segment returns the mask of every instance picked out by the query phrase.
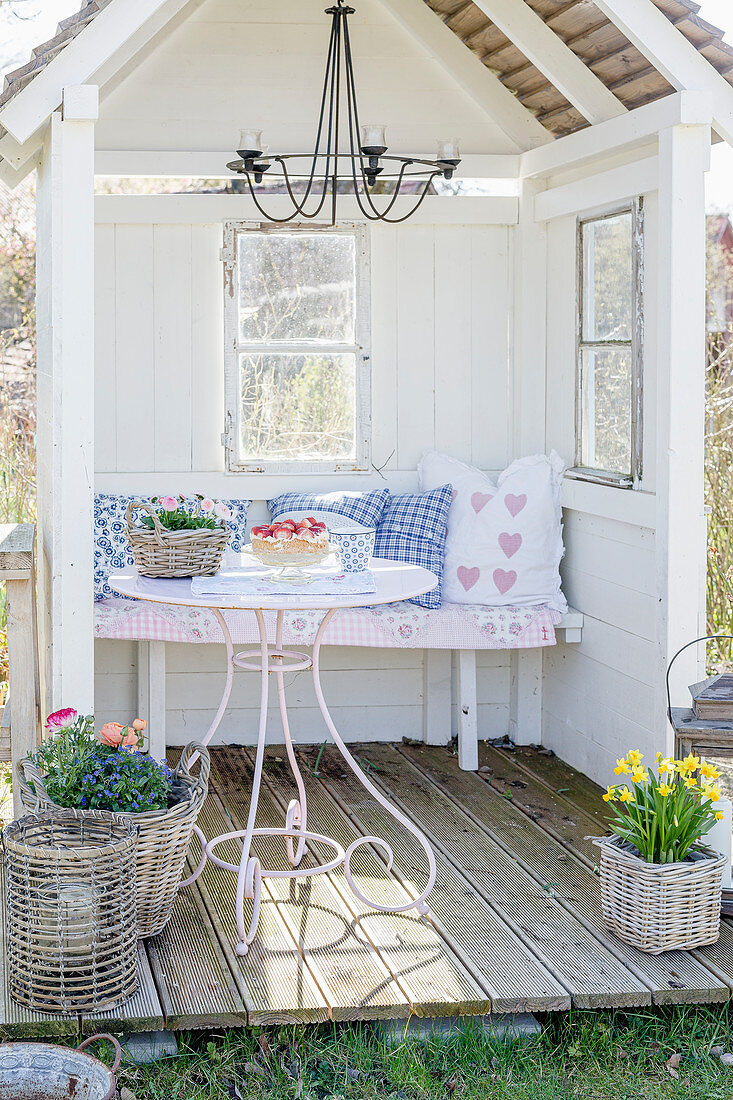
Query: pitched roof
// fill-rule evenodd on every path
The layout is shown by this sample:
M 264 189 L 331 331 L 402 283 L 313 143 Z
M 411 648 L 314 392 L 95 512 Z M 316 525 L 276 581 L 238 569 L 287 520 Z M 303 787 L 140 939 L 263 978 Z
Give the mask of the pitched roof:
M 528 5 L 617 98 L 629 109 L 657 100 L 675 90 L 600 10 L 592 0 L 524 0 Z M 482 62 L 553 135 L 560 136 L 578 130 L 589 124 L 582 115 L 471 0 L 423 0 Z M 656 6 L 727 81 L 733 86 L 733 47 L 724 41 L 724 32 L 699 17 L 700 6 L 691 0 L 652 0 Z M 34 49 L 27 64 L 6 75 L 0 98 L 0 109 L 34 79 L 112 0 L 82 0 L 80 10 L 60 22 L 56 35 Z

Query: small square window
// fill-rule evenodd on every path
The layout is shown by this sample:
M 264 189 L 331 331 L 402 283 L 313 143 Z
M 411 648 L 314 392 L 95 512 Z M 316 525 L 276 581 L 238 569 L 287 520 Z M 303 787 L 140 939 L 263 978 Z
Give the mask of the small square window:
M 369 289 L 365 226 L 329 228 L 253 228 L 241 223 L 225 224 L 225 342 L 227 366 L 227 465 L 229 470 L 257 472 L 367 470 L 369 461 Z
M 631 208 L 579 222 L 578 242 L 579 300 L 576 417 L 576 476 L 627 487 L 639 486 L 641 477 L 641 412 L 643 332 L 642 315 L 643 215 L 640 199 Z

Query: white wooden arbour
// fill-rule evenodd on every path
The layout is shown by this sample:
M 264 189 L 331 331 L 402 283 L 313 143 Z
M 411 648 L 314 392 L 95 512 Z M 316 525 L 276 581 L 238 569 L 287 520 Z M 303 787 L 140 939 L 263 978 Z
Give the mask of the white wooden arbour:
M 567 226 L 578 215 L 603 210 L 642 194 L 656 196 L 655 256 L 645 302 L 653 338 L 648 354 L 656 366 L 646 396 L 647 477 L 639 493 L 568 480 L 564 502 L 572 514 L 653 533 L 643 583 L 630 590 L 621 625 L 589 636 L 588 660 L 611 671 L 599 688 L 598 705 L 623 673 L 617 653 L 621 631 L 635 646 L 634 614 L 649 616 L 642 634 L 645 676 L 655 687 L 654 716 L 637 724 L 661 745 L 663 729 L 662 671 L 671 652 L 698 631 L 704 609 L 705 533 L 703 511 L 704 272 L 704 181 L 713 133 L 733 143 L 733 88 L 651 0 L 595 0 L 595 6 L 672 86 L 674 92 L 630 111 L 526 0 L 475 0 L 475 4 L 590 125 L 557 139 L 422 0 L 370 0 L 406 33 L 422 61 L 462 102 L 472 135 L 461 174 L 512 182 L 514 194 L 471 198 L 429 198 L 419 216 L 423 225 L 506 226 L 510 235 L 509 342 L 507 457 L 565 443 L 572 414 L 566 381 L 574 361 L 569 339 L 574 303 L 557 265 L 568 258 Z M 51 701 L 93 706 L 93 635 L 91 513 L 94 484 L 94 175 L 220 175 L 229 153 L 200 134 L 185 147 L 174 111 L 157 147 L 150 147 L 106 108 L 139 79 L 151 80 L 156 59 L 217 1 L 230 20 L 234 6 L 222 0 L 91 0 L 58 46 L 26 67 L 0 100 L 0 177 L 11 185 L 38 168 L 39 471 L 40 563 L 47 614 Z M 107 197 L 96 202 L 98 224 L 200 225 L 228 217 L 252 217 L 245 197 L 196 196 Z M 576 736 L 578 703 L 570 692 L 546 711 L 549 743 Z M 595 599 L 585 580 L 588 563 L 571 545 L 568 566 L 582 601 Z M 259 0 L 247 0 L 234 15 L 266 22 Z M 694 657 L 677 665 L 677 688 L 695 678 Z M 136 480 L 140 491 L 160 488 L 153 467 Z M 105 487 L 122 487 L 122 473 L 108 472 Z M 189 483 L 206 488 L 205 475 L 192 469 Z M 97 360 L 104 355 L 105 333 L 97 333 Z M 404 483 L 407 470 L 394 470 L 394 485 Z M 162 93 L 156 110 L 164 121 L 166 101 Z M 579 747 L 573 759 L 593 768 Z M 562 658 L 560 651 L 547 662 L 551 671 Z M 185 93 L 197 91 L 194 72 Z

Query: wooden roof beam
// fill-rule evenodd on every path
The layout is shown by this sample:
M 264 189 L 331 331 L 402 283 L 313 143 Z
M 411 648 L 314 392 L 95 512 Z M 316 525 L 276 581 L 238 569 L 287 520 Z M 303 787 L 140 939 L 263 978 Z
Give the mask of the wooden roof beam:
M 430 54 L 461 88 L 512 141 L 517 152 L 537 147 L 553 141 L 553 137 L 498 79 L 423 0 L 381 0 L 391 13 Z
M 714 127 L 728 143 L 733 145 L 733 88 L 711 64 L 650 0 L 594 0 L 597 6 L 667 80 L 675 88 L 706 92 L 711 96 Z
M 602 122 L 626 113 L 626 108 L 588 67 L 524 0 L 474 0 L 475 4 L 492 22 L 590 123 Z

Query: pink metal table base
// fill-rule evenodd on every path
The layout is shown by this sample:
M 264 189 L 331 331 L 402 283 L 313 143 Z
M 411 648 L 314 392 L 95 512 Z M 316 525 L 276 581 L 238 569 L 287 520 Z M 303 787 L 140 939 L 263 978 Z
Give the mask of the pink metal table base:
M 238 941 L 235 948 L 238 955 L 245 956 L 257 932 L 263 878 L 300 878 L 326 873 L 342 865 L 348 886 L 359 900 L 376 910 L 395 913 L 416 909 L 421 915 L 428 912 L 426 898 L 434 885 L 436 870 L 434 854 L 426 838 L 405 815 L 386 799 L 360 768 L 338 733 L 325 701 L 319 675 L 320 649 L 326 629 L 336 609 L 330 609 L 324 615 L 313 644 L 312 655 L 282 648 L 284 610 L 277 611 L 275 646 L 269 644 L 263 611 L 255 609 L 260 638 L 260 648 L 236 653 L 224 616 L 218 608 L 212 608 L 222 630 L 227 653 L 227 676 L 223 695 L 214 719 L 202 742 L 206 746 L 220 724 L 229 701 L 235 669 L 259 672 L 261 677 L 260 716 L 252 792 L 246 828 L 214 838 L 206 843 L 205 856 L 219 867 L 237 874 L 236 909 Z M 374 799 L 419 841 L 425 851 L 429 866 L 428 883 L 418 897 L 401 906 L 385 905 L 366 896 L 354 880 L 350 864 L 354 851 L 364 844 L 376 845 L 386 854 L 388 871 L 393 865 L 393 853 L 387 841 L 373 836 L 360 837 L 345 850 L 336 840 L 309 829 L 306 793 L 290 734 L 285 694 L 284 673 L 299 670 L 311 670 L 317 699 L 328 733 L 350 769 Z M 299 795 L 289 803 L 283 828 L 255 828 L 255 822 L 263 771 L 270 674 L 276 677 L 280 714 L 287 756 Z M 258 857 L 251 851 L 255 836 L 279 836 L 284 838 L 291 870 L 274 870 L 263 868 Z M 308 840 L 332 848 L 333 858 L 323 864 L 306 868 L 300 866 Z M 225 841 L 242 838 L 242 854 L 238 866 L 215 855 L 215 848 Z M 248 926 L 245 917 L 245 898 L 253 901 L 252 915 Z

